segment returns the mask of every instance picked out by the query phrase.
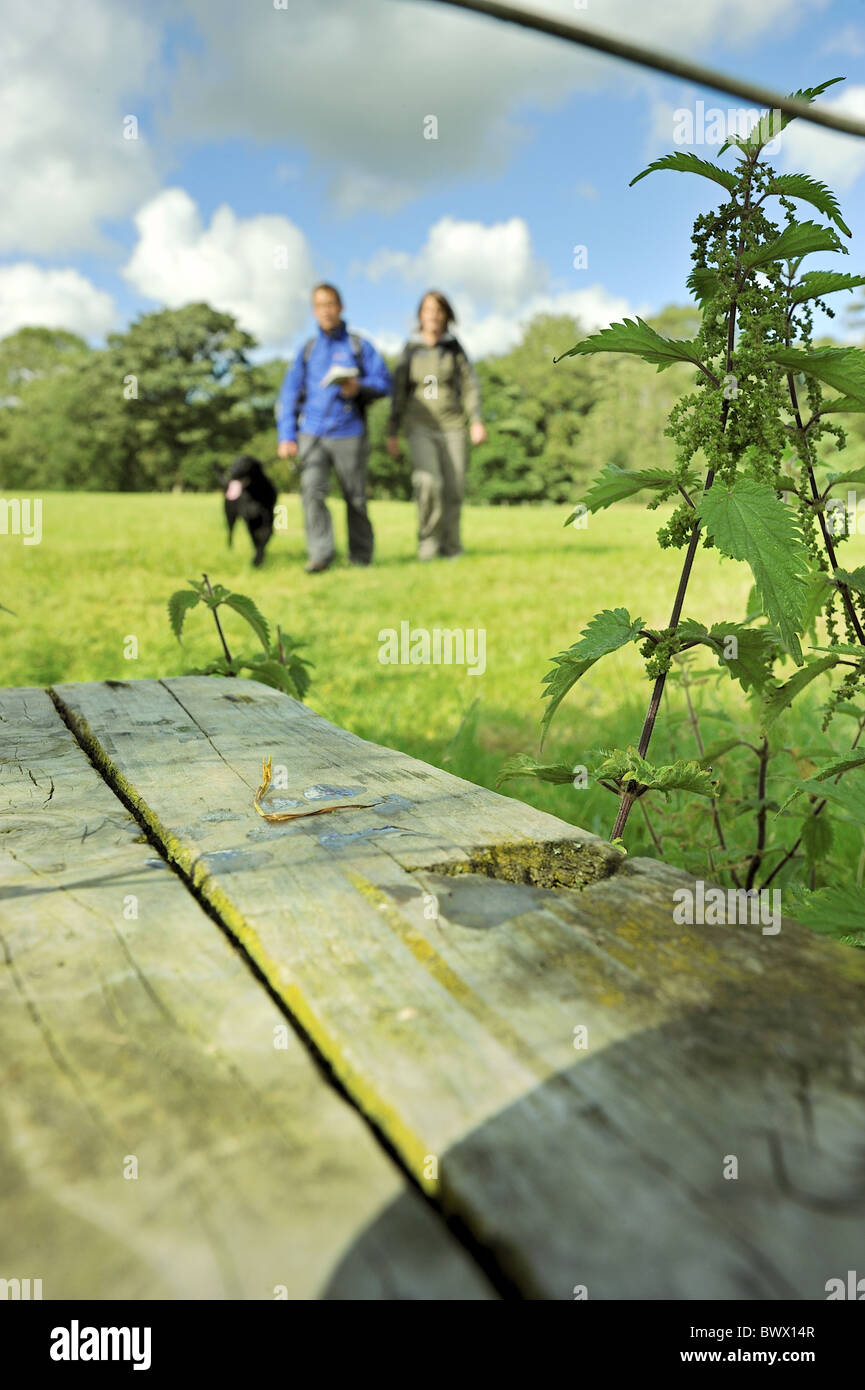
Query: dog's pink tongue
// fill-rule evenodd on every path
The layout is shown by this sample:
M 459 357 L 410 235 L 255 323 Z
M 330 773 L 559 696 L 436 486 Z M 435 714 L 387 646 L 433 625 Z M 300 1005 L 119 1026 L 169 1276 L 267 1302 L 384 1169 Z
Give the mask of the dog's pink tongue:
M 228 483 L 225 495 L 228 500 L 237 500 L 241 494 L 243 489 L 242 483 L 236 479 Z

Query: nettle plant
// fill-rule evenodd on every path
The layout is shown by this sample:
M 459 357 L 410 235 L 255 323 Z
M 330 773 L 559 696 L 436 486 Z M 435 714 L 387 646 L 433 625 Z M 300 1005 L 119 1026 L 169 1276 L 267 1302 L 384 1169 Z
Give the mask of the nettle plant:
M 835 416 L 865 409 L 865 352 L 849 346 L 812 347 L 813 307 L 832 313 L 823 297 L 865 285 L 865 275 L 801 268 L 812 253 L 847 252 L 842 239 L 850 236 L 835 196 L 826 185 L 804 174 L 779 174 L 764 157 L 766 145 L 779 135 L 778 114 L 766 113 L 746 136 L 732 136 L 717 153 L 736 152 L 734 169 L 681 151 L 659 158 L 631 182 L 665 170 L 693 173 L 720 186 L 725 196 L 719 208 L 696 218 L 689 287 L 701 310 L 701 327 L 693 342 L 664 339 L 639 318 L 614 325 L 577 343 L 564 357 L 609 352 L 633 354 L 663 370 L 678 362 L 694 364 L 694 389 L 673 407 L 666 432 L 676 443 L 676 465 L 671 471 L 605 468 L 571 517 L 600 510 L 650 489 L 650 511 L 675 498 L 677 505 L 658 533 L 659 546 L 685 551 L 668 625 L 653 629 L 623 607 L 605 609 L 590 620 L 579 641 L 555 657 L 546 684 L 541 744 L 564 697 L 597 661 L 631 643 L 638 644 L 653 688 L 637 746 L 597 750 L 590 775 L 620 799 L 610 838 L 620 846 L 631 812 L 638 802 L 658 846 L 643 800 L 650 792 L 687 792 L 709 800 L 714 844 L 706 850 L 705 866 L 721 881 L 747 889 L 787 886 L 798 918 L 853 945 L 865 945 L 865 894 L 850 874 L 832 863 L 833 826 L 847 849 L 861 847 L 865 817 L 865 746 L 856 751 L 865 725 L 865 566 L 850 571 L 840 566 L 837 551 L 846 534 L 832 489 L 865 483 L 865 468 L 829 475 L 819 456 L 827 436 L 842 450 L 847 439 Z M 686 613 L 689 581 L 699 546 L 750 565 L 754 583 L 745 616 L 707 625 Z M 752 718 L 707 746 L 692 698 L 695 647 L 715 659 L 714 673 L 740 683 Z M 698 755 L 657 766 L 647 758 L 666 683 L 671 676 L 686 683 L 687 724 Z M 574 768 L 521 756 L 507 765 L 500 779 L 528 775 L 552 782 L 574 782 Z M 797 715 L 793 702 L 823 674 L 833 683 L 818 731 L 811 707 Z M 839 712 L 856 722 L 848 751 L 841 757 L 825 731 Z M 793 94 L 808 102 L 842 78 Z M 799 203 L 815 208 L 825 221 L 798 220 Z
M 168 600 L 169 621 L 177 639 L 182 645 L 182 634 L 186 617 L 193 608 L 202 605 L 212 612 L 223 653 L 207 665 L 187 672 L 192 675 L 218 675 L 234 677 L 244 672 L 254 679 L 303 701 L 311 680 L 306 668 L 312 664 L 298 653 L 303 644 L 284 632 L 277 626 L 275 640 L 271 635 L 269 625 L 250 596 L 231 591 L 220 584 L 213 587 L 205 573 L 201 582 L 188 580 L 189 589 L 175 591 Z M 218 612 L 221 607 L 232 610 L 245 620 L 257 638 L 262 650 L 249 655 L 232 656 Z

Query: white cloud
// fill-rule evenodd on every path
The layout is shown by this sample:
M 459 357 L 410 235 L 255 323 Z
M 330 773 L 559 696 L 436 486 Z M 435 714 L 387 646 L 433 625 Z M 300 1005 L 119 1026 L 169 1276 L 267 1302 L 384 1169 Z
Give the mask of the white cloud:
M 165 189 L 141 209 L 134 220 L 140 237 L 122 274 L 140 293 L 170 308 L 205 300 L 217 309 L 234 315 L 242 327 L 258 339 L 261 346 L 280 351 L 297 335 L 309 316 L 309 289 L 315 278 L 307 241 L 296 225 L 283 215 L 261 215 L 241 220 L 226 203 L 215 210 L 209 227 L 204 227 L 197 205 L 184 189 Z
M 414 0 L 287 0 L 284 11 L 269 3 L 239 6 L 235 0 L 186 0 L 168 41 L 167 25 L 176 18 L 165 4 L 122 6 L 114 0 L 42 0 L 4 7 L 0 52 L 0 161 L 4 170 L 0 208 L 0 252 L 27 255 L 107 248 L 101 223 L 123 218 L 157 191 L 173 142 L 211 144 L 226 139 L 283 144 L 282 177 L 298 151 L 312 157 L 342 214 L 370 207 L 391 213 L 432 183 L 501 172 L 527 138 L 523 112 L 557 108 L 579 91 L 606 91 L 610 100 L 657 90 L 658 78 L 639 69 L 496 20 Z M 637 0 L 607 0 L 573 15 L 579 22 L 680 52 L 696 52 L 722 37 L 726 44 L 748 45 L 759 33 L 789 31 L 827 0 L 667 0 L 659 7 Z M 131 113 L 140 119 L 140 139 L 123 140 L 122 119 Z M 430 113 L 439 119 L 439 139 L 424 140 L 422 122 Z
M 0 267 L 0 339 L 25 326 L 61 328 L 77 333 L 88 340 L 101 338 L 116 325 L 116 309 L 110 295 L 98 289 L 75 269 L 47 270 L 27 262 Z
M 460 297 L 456 296 L 455 308 L 459 316 L 456 332 L 468 352 L 475 357 L 506 351 L 520 341 L 525 325 L 537 314 L 569 315 L 577 319 L 585 334 L 596 331 L 635 312 L 625 298 L 609 294 L 603 286 L 596 284 L 580 290 L 538 294 L 528 297 L 513 316 L 496 312 L 478 314 L 474 306 L 468 305 L 465 312 L 461 312 Z M 642 305 L 636 312 L 644 315 L 650 311 Z
M 123 117 L 141 114 L 141 100 L 158 96 L 159 33 L 133 9 L 103 0 L 42 0 L 37 4 L 4 7 L 0 53 L 0 162 L 3 172 L 0 206 L 0 252 L 46 253 L 103 247 L 98 220 L 124 216 L 157 185 L 147 132 L 140 122 L 138 140 L 123 139 Z
M 524 219 L 516 217 L 501 223 L 485 225 L 478 221 L 464 221 L 446 215 L 431 228 L 424 247 L 416 255 L 382 250 L 368 263 L 367 274 L 373 281 L 395 272 L 409 282 L 424 281 L 430 284 L 446 284 L 469 293 L 473 299 L 490 302 L 503 311 L 514 308 L 529 294 L 544 284 L 545 272 L 533 259 L 529 229 Z
M 861 28 L 854 23 L 849 23 L 841 29 L 831 34 L 824 42 L 820 51 L 827 55 L 837 53 L 841 54 L 848 59 L 852 56 L 860 57 L 865 54 L 865 34 Z
M 357 169 L 348 169 L 335 176 L 330 185 L 331 196 L 339 212 L 347 216 L 361 210 L 373 208 L 381 214 L 390 215 L 411 200 L 416 190 L 413 184 L 405 180 L 376 174 Z
M 598 202 L 600 195 L 598 188 L 589 181 L 581 180 L 575 185 L 574 192 L 581 198 L 587 201 Z
M 186 139 L 247 136 L 302 144 L 331 178 L 330 193 L 343 212 L 366 207 L 389 213 L 434 181 L 459 179 L 480 169 L 489 177 L 506 167 L 527 136 L 519 113 L 530 107 L 556 109 L 576 92 L 606 90 L 618 98 L 657 87 L 658 78 L 638 68 L 513 25 L 415 0 L 332 0 L 316 6 L 305 0 L 285 0 L 285 8 L 239 6 L 232 0 L 188 0 L 202 42 L 180 57 L 165 129 Z M 827 0 L 678 0 L 650 6 L 643 0 L 609 0 L 572 15 L 577 22 L 687 54 L 718 39 L 741 46 L 784 22 L 789 32 L 808 10 L 822 10 Z M 424 119 L 432 114 L 438 119 L 438 139 L 424 139 Z
M 417 254 L 383 249 L 366 265 L 366 274 L 374 281 L 393 274 L 412 285 L 417 296 L 430 286 L 442 288 L 454 306 L 458 319 L 458 336 L 473 356 L 505 351 L 520 339 L 525 322 L 538 313 L 569 314 L 579 319 L 585 331 L 593 331 L 632 312 L 627 299 L 611 295 L 599 284 L 574 290 L 552 285 L 548 269 L 534 255 L 529 228 L 522 217 L 490 225 L 444 217 L 431 227 L 424 245 Z

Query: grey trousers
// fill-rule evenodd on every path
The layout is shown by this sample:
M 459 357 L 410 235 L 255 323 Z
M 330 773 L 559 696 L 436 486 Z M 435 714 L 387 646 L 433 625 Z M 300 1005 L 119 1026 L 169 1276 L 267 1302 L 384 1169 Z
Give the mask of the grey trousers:
M 366 493 L 368 442 L 366 435 L 343 438 L 316 437 L 302 432 L 298 439 L 299 457 L 302 461 L 301 490 L 308 555 L 311 563 L 328 565 L 334 557 L 334 543 L 332 521 L 327 503 L 331 466 L 335 469 L 347 508 L 349 559 L 366 564 L 372 560 L 374 544 L 373 530 L 367 511 Z
M 430 431 L 412 428 L 407 433 L 412 469 L 412 480 L 418 513 L 418 555 L 423 558 L 461 554 L 460 527 L 460 512 L 464 495 L 468 453 L 466 430 Z

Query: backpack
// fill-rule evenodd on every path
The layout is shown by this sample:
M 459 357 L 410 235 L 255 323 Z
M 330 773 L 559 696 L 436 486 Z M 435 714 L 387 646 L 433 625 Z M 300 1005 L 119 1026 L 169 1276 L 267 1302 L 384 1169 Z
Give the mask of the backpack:
M 304 383 L 298 396 L 296 406 L 296 415 L 298 419 L 306 398 L 306 368 L 313 350 L 318 340 L 316 336 L 306 342 L 303 349 L 302 356 L 304 367 Z M 356 332 L 349 331 L 348 336 L 351 349 L 358 371 L 362 373 L 362 340 Z M 362 389 L 354 399 L 362 421 L 365 425 L 368 402 Z
M 407 366 L 414 352 L 426 348 L 426 344 L 410 340 L 404 346 L 399 366 Z M 456 356 L 466 356 L 463 348 L 455 336 L 449 334 L 446 340 L 438 344 L 446 351 L 450 351 Z

